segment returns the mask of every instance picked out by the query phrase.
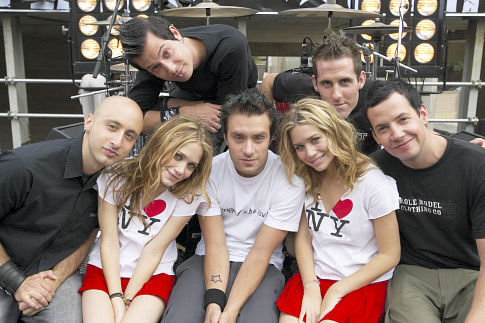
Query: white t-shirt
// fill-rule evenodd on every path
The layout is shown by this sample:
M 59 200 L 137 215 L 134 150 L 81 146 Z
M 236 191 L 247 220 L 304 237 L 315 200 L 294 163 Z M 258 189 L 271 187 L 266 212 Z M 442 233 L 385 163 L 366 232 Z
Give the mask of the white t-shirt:
M 305 203 L 305 211 L 312 239 L 316 275 L 322 279 L 339 280 L 352 274 L 361 268 L 377 255 L 378 249 L 372 220 L 386 215 L 399 208 L 399 197 L 395 181 L 391 177 L 384 175 L 378 168 L 372 167 L 367 173 L 361 176 L 350 193 L 346 193 L 330 212 L 326 211 L 320 199 L 315 204 L 313 197 L 307 195 Z M 392 277 L 393 269 L 378 278 L 375 282 L 385 281 Z
M 118 233 L 120 245 L 120 276 L 126 278 L 130 278 L 134 271 L 143 248 L 163 227 L 167 221 L 171 216 L 187 216 L 194 215 L 200 203 L 200 197 L 196 197 L 192 203 L 188 204 L 184 201 L 176 197 L 166 189 L 163 193 L 158 196 L 146 207 L 141 212 L 145 219 L 146 225 L 137 217 L 133 216 L 130 220 L 129 209 L 129 200 L 118 214 Z M 173 265 L 177 258 L 177 253 L 175 241 L 172 241 L 167 247 L 159 265 L 156 269 L 153 275 L 164 273 L 173 275 Z M 107 174 L 101 174 L 97 180 L 98 192 L 99 196 L 112 205 L 118 205 L 119 199 L 115 198 L 111 185 L 105 195 L 104 194 L 108 178 Z M 102 268 L 100 252 L 100 239 L 98 239 L 90 255 L 89 264 Z
M 228 151 L 213 158 L 212 169 L 207 186 L 208 194 L 211 200 L 211 209 L 198 210 L 198 214 L 205 216 L 213 216 L 222 215 L 223 223 L 230 261 L 243 262 L 251 249 L 263 224 L 276 229 L 287 231 L 297 231 L 304 202 L 304 185 L 302 180 L 294 175 L 292 179 L 293 185 L 287 181 L 280 157 L 269 151 L 267 162 L 263 171 L 256 176 L 249 178 L 242 177 L 237 173 Z M 281 270 L 283 263 L 282 245 L 280 244 L 273 253 L 269 263 Z M 196 249 L 196 255 L 205 255 L 205 245 L 203 236 Z

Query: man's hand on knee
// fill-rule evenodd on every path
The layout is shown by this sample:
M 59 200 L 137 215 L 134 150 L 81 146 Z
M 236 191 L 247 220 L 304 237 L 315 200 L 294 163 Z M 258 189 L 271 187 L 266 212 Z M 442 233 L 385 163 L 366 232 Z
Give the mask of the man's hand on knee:
M 29 313 L 42 310 L 51 301 L 58 286 L 54 283 L 57 279 L 51 270 L 43 271 L 28 277 L 17 290 L 14 295 L 19 305 L 19 309 L 26 315 L 24 312 Z
M 221 309 L 219 305 L 215 303 L 212 303 L 207 306 L 206 311 L 205 319 L 204 323 L 218 323 L 222 312 L 221 313 Z

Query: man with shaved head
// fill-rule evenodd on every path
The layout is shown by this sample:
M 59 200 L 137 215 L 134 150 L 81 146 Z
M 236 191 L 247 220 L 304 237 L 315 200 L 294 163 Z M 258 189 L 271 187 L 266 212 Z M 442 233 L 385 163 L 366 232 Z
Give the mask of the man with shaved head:
M 143 116 L 138 105 L 130 99 L 122 97 L 109 97 L 98 106 L 94 114 L 89 114 L 84 123 L 84 133 L 76 138 L 46 141 L 7 151 L 0 155 L 0 322 L 82 322 L 81 298 L 77 291 L 81 284 L 82 277 L 77 269 L 87 254 L 97 232 L 97 194 L 93 188 L 99 173 L 106 166 L 110 166 L 126 157 L 143 128 Z

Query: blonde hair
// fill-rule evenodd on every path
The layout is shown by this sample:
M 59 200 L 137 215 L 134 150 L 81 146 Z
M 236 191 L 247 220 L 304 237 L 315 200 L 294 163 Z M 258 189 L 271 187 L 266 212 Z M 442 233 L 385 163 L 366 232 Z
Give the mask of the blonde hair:
M 357 151 L 356 146 L 356 132 L 354 126 L 339 116 L 332 105 L 320 99 L 306 98 L 291 105 L 291 109 L 284 115 L 280 128 L 280 140 L 279 149 L 281 158 L 286 170 L 286 175 L 290 182 L 293 173 L 303 178 L 305 183 L 305 192 L 312 195 L 316 201 L 318 200 L 319 188 L 321 179 L 321 172 L 319 172 L 299 159 L 293 146 L 291 139 L 290 133 L 293 128 L 298 125 L 311 125 L 316 127 L 325 134 L 329 151 L 334 155 L 334 161 L 337 172 L 337 177 L 343 181 L 345 189 L 351 191 L 359 177 L 367 172 L 369 164 L 373 164 L 373 161 L 368 157 Z
M 212 158 L 212 147 L 209 135 L 200 122 L 192 117 L 184 115 L 178 115 L 163 123 L 150 138 L 137 157 L 124 160 L 106 172 L 112 174 L 107 187 L 111 186 L 115 195 L 119 197 L 118 212 L 130 199 L 130 218 L 135 214 L 144 224 L 144 219 L 140 212 L 142 195 L 149 196 L 154 194 L 161 182 L 161 170 L 164 165 L 171 160 L 181 147 L 190 143 L 199 143 L 204 151 L 197 167 L 189 177 L 168 188 L 173 195 L 187 203 L 192 203 L 199 190 L 204 198 L 209 201 L 206 189 L 206 183 L 210 174 Z

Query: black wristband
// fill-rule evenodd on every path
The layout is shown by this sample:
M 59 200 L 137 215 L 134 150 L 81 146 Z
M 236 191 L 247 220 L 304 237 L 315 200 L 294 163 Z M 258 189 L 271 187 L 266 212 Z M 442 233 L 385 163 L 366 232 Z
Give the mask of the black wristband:
M 170 108 L 161 111 L 160 115 L 161 123 L 170 119 L 174 116 L 179 114 L 179 107 L 172 107 L 174 108 Z
M 23 271 L 18 268 L 15 263 L 10 260 L 0 266 L 0 289 L 4 290 L 8 295 L 13 295 L 24 281 L 26 277 Z
M 226 303 L 226 293 L 219 289 L 209 289 L 205 291 L 204 304 L 204 308 L 207 308 L 208 304 L 215 303 L 220 306 L 222 312 L 224 310 Z
M 113 293 L 109 295 L 109 298 L 112 299 L 118 297 L 124 299 L 124 294 L 121 292 L 115 292 L 117 293 Z

